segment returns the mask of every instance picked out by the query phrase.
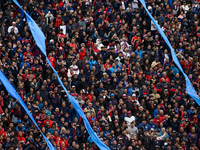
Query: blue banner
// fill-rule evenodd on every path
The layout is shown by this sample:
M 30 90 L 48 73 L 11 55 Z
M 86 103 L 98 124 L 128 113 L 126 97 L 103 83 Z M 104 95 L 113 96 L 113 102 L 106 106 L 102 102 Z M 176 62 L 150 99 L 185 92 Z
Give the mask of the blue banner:
M 92 139 L 101 150 L 109 150 L 109 149 L 99 138 L 93 130 L 90 125 L 86 117 L 77 101 L 69 94 L 56 71 L 51 64 L 47 57 L 46 58 L 46 59 L 52 69 L 57 77 L 58 80 L 62 87 L 65 91 L 67 94 L 70 101 L 75 109 L 79 114 L 82 118 L 84 122 L 86 128 Z M 27 19 L 30 30 L 33 36 L 36 43 L 44 55 L 47 56 L 46 53 L 45 37 L 41 30 L 31 17 L 25 12 Z M 17 0 L 13 0 L 17 6 L 21 9 L 22 9 Z
M 172 5 L 172 0 L 168 0 L 170 5 L 171 7 Z
M 67 95 L 69 99 L 72 104 L 83 120 L 86 128 L 89 134 L 92 139 L 101 150 L 109 150 L 109 149 L 98 137 L 91 127 L 88 121 L 88 120 L 82 110 L 78 102 L 77 103 L 77 99 L 76 101 L 73 96 L 70 95 L 64 85 L 60 79 L 60 78 L 57 72 L 53 67 L 51 64 L 51 63 L 48 58 L 46 59 L 48 63 L 49 63 L 51 68 L 52 68 L 55 75 L 56 75 L 59 82 L 67 94 Z
M 173 57 L 174 62 L 177 66 L 184 76 L 186 81 L 186 90 L 187 94 L 193 98 L 199 106 L 200 104 L 200 99 L 199 97 L 196 93 L 195 88 L 194 90 L 193 86 L 188 77 L 184 72 L 179 62 L 178 58 L 177 58 L 173 48 L 172 47 L 168 39 L 165 35 L 164 33 L 157 22 L 155 20 L 146 7 L 145 1 L 144 0 L 140 0 L 141 3 L 145 9 L 151 19 L 159 32 L 166 43 L 169 47 L 171 51 L 172 59 Z
M 47 143 L 48 146 L 50 150 L 55 150 L 52 144 L 51 143 L 41 131 L 32 115 L 21 98 L 14 88 L 3 73 L 0 70 L 0 79 L 2 83 L 10 95 L 17 100 L 18 99 L 20 100 L 18 101 L 20 104 L 24 109 L 31 119 L 41 133 Z
M 27 20 L 29 28 L 30 28 L 32 34 L 37 45 L 46 57 L 46 48 L 45 41 L 45 37 L 43 33 L 31 17 L 24 11 L 24 12 L 26 15 Z M 20 5 L 17 1 L 18 0 L 13 0 L 18 7 L 23 10 Z M 39 38 L 34 38 L 37 37 Z

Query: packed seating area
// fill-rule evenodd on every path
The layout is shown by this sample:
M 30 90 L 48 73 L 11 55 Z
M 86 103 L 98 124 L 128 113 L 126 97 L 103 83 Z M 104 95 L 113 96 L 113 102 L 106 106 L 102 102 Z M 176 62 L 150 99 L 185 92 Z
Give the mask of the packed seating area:
M 187 94 L 185 78 L 173 61 L 170 50 L 142 5 L 138 0 L 18 0 L 23 10 L 17 7 L 12 0 L 1 0 L 0 5 L 0 69 L 6 76 L 20 96 L 36 121 L 42 132 L 57 150 L 95 150 L 99 149 L 87 131 L 81 118 L 70 102 L 66 94 L 36 43 L 30 31 L 24 11 L 32 17 L 46 37 L 46 49 L 49 60 L 58 73 L 64 85 L 72 96 L 77 100 L 93 130 L 103 143 L 113 150 L 198 150 L 200 146 L 200 109 L 198 104 Z M 198 0 L 146 0 L 146 6 L 169 40 L 184 71 L 189 78 L 196 92 L 200 97 L 200 21 L 200 5 Z M 16 99 L 11 96 L 0 81 L 0 150 L 48 150 L 48 147 L 40 132 Z

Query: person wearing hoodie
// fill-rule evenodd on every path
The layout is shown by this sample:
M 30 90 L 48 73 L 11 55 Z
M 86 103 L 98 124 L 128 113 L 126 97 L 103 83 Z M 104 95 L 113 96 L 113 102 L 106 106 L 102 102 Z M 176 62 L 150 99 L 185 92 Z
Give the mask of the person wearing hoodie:
M 51 14 L 50 10 L 45 16 L 46 20 L 47 25 L 48 24 L 52 22 L 53 22 L 54 18 L 55 17 Z
M 26 140 L 23 136 L 23 132 L 22 131 L 18 131 L 17 135 L 18 133 L 17 140 L 22 142 L 25 143 L 26 141 Z

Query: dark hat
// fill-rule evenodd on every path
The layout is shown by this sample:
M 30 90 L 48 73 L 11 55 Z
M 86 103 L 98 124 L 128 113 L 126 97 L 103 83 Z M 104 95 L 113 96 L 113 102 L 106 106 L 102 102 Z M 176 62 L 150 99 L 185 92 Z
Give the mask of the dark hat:
M 35 138 L 40 138 L 40 136 L 36 136 Z
M 156 131 L 156 132 L 160 132 L 160 131 L 159 127 Z
M 65 137 L 64 133 L 63 135 L 62 133 L 61 137 Z

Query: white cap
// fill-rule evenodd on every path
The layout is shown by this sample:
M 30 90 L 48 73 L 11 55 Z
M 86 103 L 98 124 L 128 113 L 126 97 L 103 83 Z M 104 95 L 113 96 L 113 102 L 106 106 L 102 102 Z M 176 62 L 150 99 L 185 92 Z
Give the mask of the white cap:
M 132 97 L 136 97 L 136 94 L 134 93 L 133 92 Z
M 104 71 L 103 75 L 107 75 L 106 71 L 105 73 Z
M 148 6 L 148 10 L 152 9 L 152 7 L 150 6 Z

